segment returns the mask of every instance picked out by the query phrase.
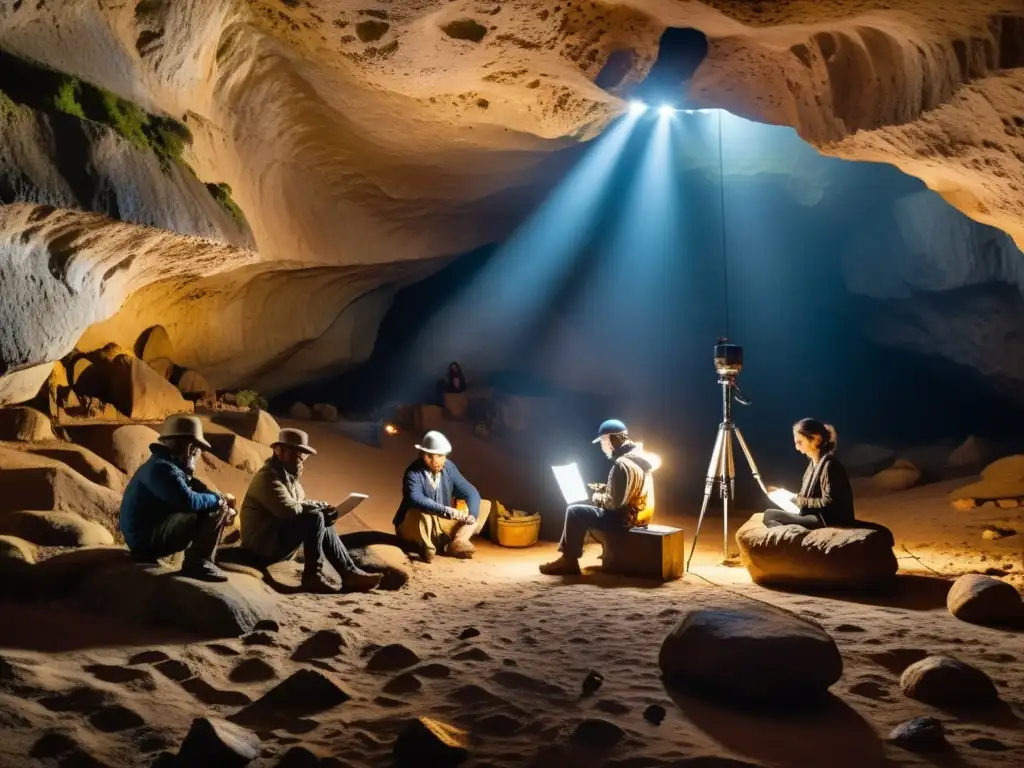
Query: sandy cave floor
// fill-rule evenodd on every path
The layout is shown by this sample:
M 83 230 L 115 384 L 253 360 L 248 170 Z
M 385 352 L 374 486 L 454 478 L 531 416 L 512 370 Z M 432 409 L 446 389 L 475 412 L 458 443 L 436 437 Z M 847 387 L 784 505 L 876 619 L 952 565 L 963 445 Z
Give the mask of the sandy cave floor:
M 123 627 L 58 606 L 0 605 L 0 658 L 17 669 L 28 688 L 15 697 L 3 684 L 5 664 L 0 663 L 0 765 L 147 765 L 161 749 L 176 750 L 194 717 L 229 715 L 303 665 L 288 658 L 300 641 L 319 629 L 339 629 L 350 643 L 341 655 L 326 662 L 352 700 L 313 719 L 306 734 L 278 730 L 263 741 L 264 757 L 252 765 L 273 766 L 291 744 L 301 744 L 352 766 L 388 766 L 394 737 L 409 716 L 430 715 L 470 730 L 474 750 L 470 765 L 657 766 L 700 755 L 725 755 L 760 765 L 838 767 L 889 765 L 1012 766 L 1024 765 L 1024 635 L 958 622 L 945 609 L 946 582 L 935 576 L 998 567 L 1019 574 L 1024 568 L 1020 535 L 993 542 L 980 539 L 985 524 L 1015 519 L 1020 529 L 1020 512 L 983 507 L 971 513 L 954 513 L 944 499 L 952 485 L 940 484 L 859 502 L 859 513 L 893 527 L 901 566 L 899 584 L 889 595 L 857 598 L 784 593 L 751 585 L 744 569 L 721 566 L 720 516 L 702 534 L 692 575 L 665 585 L 613 578 L 596 572 L 565 581 L 540 576 L 535 566 L 555 556 L 553 543 L 512 551 L 482 541 L 475 561 L 437 560 L 430 566 L 415 563 L 411 582 L 399 592 L 323 597 L 283 596 L 281 629 L 273 646 L 245 646 L 240 639 L 201 641 L 156 630 Z M 846 668 L 830 702 L 810 713 L 747 714 L 665 690 L 657 665 L 658 648 L 683 608 L 713 601 L 763 600 L 815 619 L 837 640 Z M 903 697 L 898 675 L 909 663 L 936 652 L 954 655 L 987 671 L 996 682 L 1006 707 L 984 715 L 947 713 Z M 941 718 L 956 753 L 929 759 L 883 743 L 892 726 L 921 714 Z M 368 672 L 364 647 L 401 642 L 420 656 L 419 688 L 398 673 Z M 307 485 L 322 497 L 349 487 L 362 447 L 346 446 L 346 461 L 312 463 Z M 595 717 L 620 727 L 625 735 L 612 750 L 589 751 L 571 740 L 576 725 Z M 233 668 L 248 657 L 260 657 L 277 675 L 268 682 L 240 684 L 228 679 Z M 363 511 L 367 523 L 383 529 L 393 506 L 387 498 Z M 157 650 L 188 666 L 160 666 L 184 682 L 177 682 L 137 653 Z M 405 447 L 395 446 L 379 469 L 395 486 L 393 468 L 409 460 Z M 594 696 L 581 697 L 581 685 L 590 669 L 605 677 Z M 659 727 L 641 717 L 648 704 L 664 705 L 668 715 Z M 332 455 L 333 434 L 315 427 L 321 458 Z M 599 547 L 589 547 L 584 565 L 597 566 Z M 471 627 L 480 634 L 461 641 L 459 635 Z M 688 532 L 693 518 L 681 518 Z M 736 514 L 733 528 L 747 518 Z

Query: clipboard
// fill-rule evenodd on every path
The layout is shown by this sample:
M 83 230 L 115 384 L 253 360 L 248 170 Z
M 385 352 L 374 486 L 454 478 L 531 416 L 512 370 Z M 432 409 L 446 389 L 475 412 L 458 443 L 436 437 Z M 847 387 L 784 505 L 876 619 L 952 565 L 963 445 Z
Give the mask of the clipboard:
M 368 494 L 356 493 L 350 493 L 346 499 L 334 507 L 336 508 L 337 514 L 336 520 L 346 516 L 352 512 L 364 501 L 368 498 Z

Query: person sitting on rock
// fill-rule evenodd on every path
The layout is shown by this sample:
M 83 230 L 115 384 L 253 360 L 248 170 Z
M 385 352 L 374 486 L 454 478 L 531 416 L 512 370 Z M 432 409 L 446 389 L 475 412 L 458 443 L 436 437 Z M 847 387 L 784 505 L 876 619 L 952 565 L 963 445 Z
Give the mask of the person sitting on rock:
M 133 558 L 141 562 L 151 562 L 185 551 L 181 575 L 209 582 L 224 582 L 228 576 L 212 562 L 223 530 L 234 517 L 234 497 L 213 491 L 193 475 L 202 451 L 211 447 L 204 437 L 201 421 L 193 416 L 171 416 L 163 424 L 158 442 L 150 446 L 151 456 L 133 475 L 124 493 L 120 510 L 120 529 Z
M 567 508 L 559 550 L 562 554 L 557 560 L 539 566 L 540 572 L 546 575 L 577 575 L 581 573 L 579 559 L 583 553 L 584 540 L 589 530 L 624 530 L 634 527 L 646 527 L 653 516 L 654 506 L 653 463 L 629 437 L 627 427 L 622 421 L 610 419 L 600 425 L 598 437 L 591 442 L 600 444 L 607 458 L 614 460 L 606 484 L 591 484 L 593 504 L 572 504 Z
M 301 545 L 304 553 L 304 569 L 301 582 L 303 589 L 313 593 L 330 594 L 338 591 L 323 575 L 324 558 L 338 571 L 344 591 L 368 591 L 379 585 L 382 575 L 367 573 L 356 566 L 334 527 L 338 512 L 327 502 L 308 500 L 299 480 L 307 457 L 317 453 L 308 443 L 308 433 L 297 429 L 281 429 L 277 440 L 272 444 L 273 454 L 253 478 L 244 499 L 241 514 L 241 547 L 254 553 L 269 565 L 291 559 Z
M 413 546 L 424 562 L 430 563 L 438 551 L 450 556 L 464 559 L 471 558 L 476 551 L 470 537 L 482 530 L 490 510 L 490 502 L 482 501 L 477 489 L 465 479 L 454 463 L 446 459 L 453 447 L 441 432 L 429 431 L 424 436 L 420 444 L 415 446 L 421 455 L 405 470 L 403 481 L 403 498 L 393 521 L 397 536 L 404 542 Z M 467 511 L 463 512 L 454 506 L 456 499 L 465 502 Z
M 793 425 L 794 446 L 798 452 L 808 457 L 810 462 L 804 474 L 800 490 L 793 501 L 800 511 L 792 512 L 776 509 L 767 509 L 763 516 L 763 524 L 770 527 L 786 525 L 798 525 L 812 530 L 828 526 L 851 527 L 856 525 L 852 487 L 844 467 L 834 453 L 837 445 L 837 433 L 833 426 L 810 418 L 805 418 Z M 770 486 L 769 491 L 777 490 Z

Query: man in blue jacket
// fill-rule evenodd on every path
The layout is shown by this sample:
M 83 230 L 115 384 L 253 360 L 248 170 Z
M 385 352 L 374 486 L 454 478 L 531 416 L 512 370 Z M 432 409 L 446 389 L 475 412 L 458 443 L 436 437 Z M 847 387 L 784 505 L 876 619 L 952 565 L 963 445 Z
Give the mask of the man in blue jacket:
M 438 551 L 457 558 L 471 558 L 476 550 L 469 539 L 482 529 L 490 509 L 490 503 L 481 501 L 480 493 L 462 475 L 453 462 L 446 460 L 453 447 L 441 432 L 429 431 L 416 448 L 421 454 L 405 471 L 403 481 L 403 499 L 393 521 L 398 538 L 414 547 L 424 562 L 429 563 Z M 454 506 L 457 500 L 465 501 L 468 512 L 462 512 Z
M 212 562 L 224 527 L 234 517 L 233 498 L 210 490 L 194 476 L 195 466 L 203 450 L 211 447 L 204 437 L 201 421 L 193 416 L 171 416 L 164 422 L 158 442 L 150 446 L 151 456 L 134 474 L 125 490 L 120 511 L 120 528 L 133 557 L 138 561 L 151 562 L 185 550 L 181 575 L 209 582 L 224 582 L 228 576 Z

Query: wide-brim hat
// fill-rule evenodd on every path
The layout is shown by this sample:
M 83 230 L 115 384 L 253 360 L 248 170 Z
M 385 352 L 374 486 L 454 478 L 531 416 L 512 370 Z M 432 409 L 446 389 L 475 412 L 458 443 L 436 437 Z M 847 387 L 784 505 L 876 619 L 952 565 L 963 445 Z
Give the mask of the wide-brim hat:
M 624 435 L 628 434 L 627 428 L 624 422 L 616 419 L 610 419 L 605 421 L 600 425 L 597 437 L 591 442 L 595 444 L 599 443 L 604 436 L 619 434 Z
M 211 445 L 205 440 L 202 423 L 197 417 L 184 415 L 167 417 L 160 430 L 159 441 L 184 438 L 199 445 L 205 449 L 210 449 Z
M 452 446 L 448 439 L 439 431 L 429 431 L 424 436 L 420 443 L 415 446 L 417 450 L 425 453 L 437 455 L 448 455 L 452 450 Z
M 271 447 L 279 445 L 293 449 L 311 455 L 316 455 L 317 451 L 309 445 L 308 434 L 304 431 L 292 428 L 284 428 L 279 433 L 278 438 Z

